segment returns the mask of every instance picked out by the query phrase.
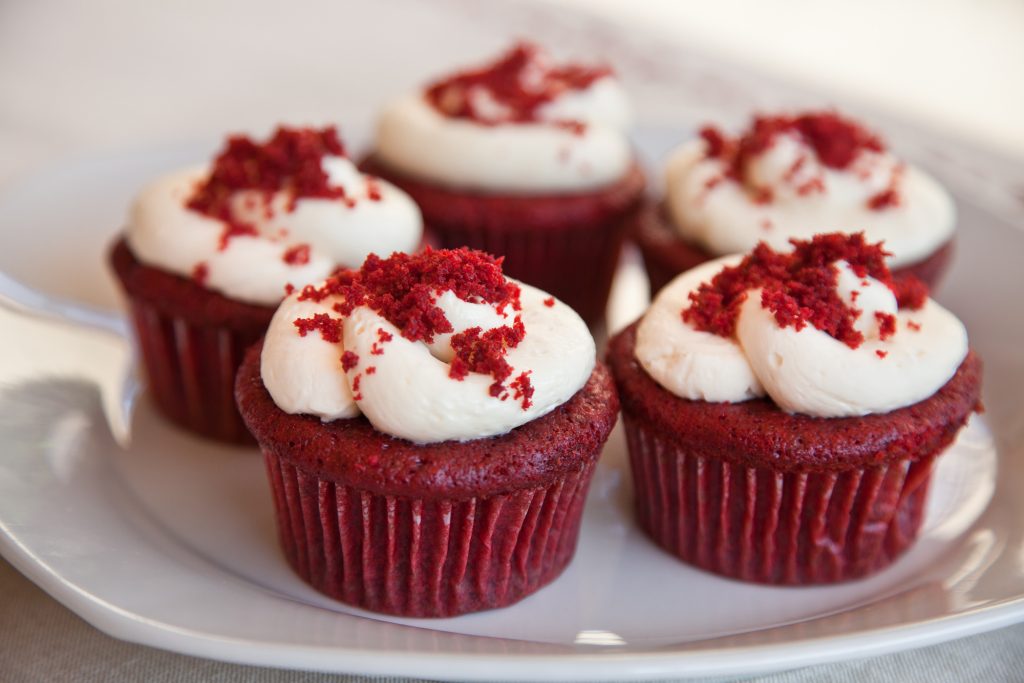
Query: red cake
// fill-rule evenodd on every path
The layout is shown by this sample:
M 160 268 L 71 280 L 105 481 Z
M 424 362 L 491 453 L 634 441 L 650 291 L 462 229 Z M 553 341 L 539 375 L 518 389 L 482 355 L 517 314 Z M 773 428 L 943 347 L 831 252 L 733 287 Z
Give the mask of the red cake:
M 364 161 L 361 168 L 397 184 L 419 203 L 428 232 L 442 248 L 468 246 L 503 256 L 506 274 L 546 290 L 572 306 L 591 326 L 602 322 L 619 252 L 645 183 L 626 136 L 618 89 L 610 68 L 575 65 L 553 66 L 536 46 L 523 43 L 487 67 L 458 73 L 429 85 L 421 95 L 396 102 L 382 114 L 376 151 Z M 559 107 L 573 101 L 563 116 Z
M 288 288 L 324 278 L 340 265 L 354 265 L 364 260 L 367 240 L 357 232 L 363 227 L 383 249 L 414 249 L 421 238 L 421 219 L 413 202 L 392 186 L 358 175 L 332 126 L 321 130 L 280 128 L 266 142 L 256 142 L 245 136 L 232 136 L 209 167 L 180 170 L 149 183 L 138 195 L 124 234 L 114 243 L 108 259 L 127 296 L 150 392 L 157 407 L 174 423 L 201 435 L 236 444 L 253 444 L 233 401 L 233 379 L 245 349 L 261 337 Z M 405 211 L 388 211 L 388 227 L 400 226 L 383 236 L 374 218 L 403 200 Z M 348 218 L 356 206 L 361 208 L 358 221 Z
M 838 582 L 862 577 L 889 565 L 913 543 L 922 523 L 933 464 L 980 405 L 981 362 L 970 350 L 945 384 L 925 399 L 893 410 L 845 417 L 820 417 L 781 409 L 771 396 L 716 402 L 681 397 L 657 381 L 637 357 L 637 322 L 611 340 L 606 357 L 619 389 L 633 475 L 638 523 L 655 542 L 687 563 L 733 578 L 771 584 L 806 584 Z M 846 323 L 859 317 L 855 309 L 843 309 L 820 293 L 809 293 L 808 282 L 828 282 L 828 263 L 819 252 L 796 266 L 777 259 L 762 245 L 759 252 L 692 293 L 683 321 L 715 334 L 728 335 L 745 303 L 746 277 L 768 289 L 761 305 L 771 305 L 781 326 L 812 325 L 853 350 L 867 342 L 859 331 Z M 870 260 L 853 260 L 862 273 L 892 284 L 882 264 L 882 250 L 875 249 Z M 804 283 L 790 282 L 787 292 L 803 301 L 799 308 L 780 304 L 774 288 L 787 270 Z M 896 286 L 905 307 L 920 308 L 926 298 L 922 286 Z M 916 333 L 911 329 L 883 324 L 882 338 Z M 887 352 L 869 351 L 884 372 Z M 768 253 L 761 271 L 747 264 Z
M 593 362 L 593 343 L 580 317 L 554 298 L 503 279 L 499 260 L 463 249 L 452 252 L 428 250 L 415 256 L 370 257 L 359 271 L 343 271 L 319 287 L 309 287 L 286 298 L 264 340 L 249 351 L 236 378 L 236 398 L 242 416 L 264 453 L 274 499 L 280 543 L 290 565 L 303 580 L 335 599 L 369 610 L 416 617 L 444 617 L 513 604 L 551 581 L 561 573 L 574 553 L 586 491 L 602 447 L 617 419 L 618 401 L 608 368 Z M 552 381 L 541 363 L 522 372 L 524 356 L 513 355 L 529 344 L 540 344 L 532 353 L 557 356 L 562 345 L 551 341 L 569 326 L 589 350 L 589 360 L 575 353 L 555 362 L 578 367 L 561 400 L 551 398 Z M 447 318 L 465 305 L 507 313 L 507 326 L 457 328 Z M 465 429 L 478 410 L 511 413 L 514 422 Z M 422 349 L 449 333 L 452 356 L 444 361 Z M 555 333 L 537 316 L 568 316 Z M 424 421 L 408 412 L 416 406 L 440 413 Z M 441 303 L 443 293 L 452 293 L 461 303 Z M 340 382 L 351 392 L 335 394 Z M 430 434 L 414 431 L 418 421 Z M 374 342 L 360 348 L 361 336 Z
M 666 197 L 661 201 L 648 201 L 635 215 L 631 235 L 641 249 L 654 293 L 680 272 L 725 254 L 746 252 L 762 239 L 777 249 L 785 247 L 787 238 L 809 238 L 819 226 L 850 232 L 866 231 L 873 240 L 884 241 L 894 260 L 895 277 L 912 275 L 934 288 L 952 258 L 955 207 L 944 189 L 923 171 L 895 158 L 880 138 L 856 122 L 831 110 L 796 114 L 757 115 L 743 133 L 731 137 L 713 125 L 701 129 L 700 138 L 678 147 L 666 163 Z

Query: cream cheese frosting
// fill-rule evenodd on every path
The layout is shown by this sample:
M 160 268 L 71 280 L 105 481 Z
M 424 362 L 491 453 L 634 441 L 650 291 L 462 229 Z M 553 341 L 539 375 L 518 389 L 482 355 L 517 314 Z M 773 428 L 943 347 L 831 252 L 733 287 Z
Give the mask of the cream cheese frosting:
M 186 206 L 197 187 L 210 176 L 211 166 L 199 166 L 171 173 L 146 186 L 138 195 L 130 211 L 126 232 L 127 244 L 138 261 L 186 277 L 196 277 L 207 288 L 244 303 L 275 305 L 282 299 L 288 286 L 299 287 L 324 279 L 339 266 L 357 267 L 369 254 L 416 250 L 422 238 L 422 220 L 417 206 L 404 192 L 384 181 L 361 174 L 347 157 L 324 156 L 319 163 L 333 188 L 342 188 L 343 196 L 330 198 L 310 197 L 295 198 L 287 189 L 267 195 L 262 190 L 242 190 L 232 194 L 230 205 L 233 221 L 250 227 L 245 233 L 226 236 L 227 223 Z
M 809 324 L 800 328 L 780 325 L 773 312 L 764 308 L 760 288 L 749 291 L 739 310 L 734 337 L 726 337 L 698 329 L 693 323 L 683 320 L 682 311 L 690 305 L 690 295 L 724 268 L 739 264 L 741 256 L 730 256 L 714 260 L 682 274 L 662 290 L 638 325 L 635 356 L 647 373 L 661 386 L 680 398 L 717 402 L 739 402 L 766 395 L 785 411 L 821 417 L 844 417 L 886 412 L 912 404 L 931 396 L 952 377 L 968 352 L 966 328 L 953 314 L 929 298 L 919 310 L 898 309 L 891 289 L 872 277 L 856 275 L 845 262 L 839 261 L 836 292 L 845 303 L 862 311 L 857 320 L 857 328 L 865 337 L 856 349 Z M 882 334 L 876 313 L 893 315 L 896 322 L 891 334 Z
M 530 193 L 576 192 L 599 188 L 620 179 L 632 164 L 633 154 L 626 134 L 631 118 L 627 97 L 617 79 L 609 71 L 582 83 L 549 82 L 560 73 L 540 50 L 531 46 L 520 46 L 491 69 L 505 69 L 501 92 L 485 80 L 464 87 L 457 85 L 449 89 L 458 100 L 459 116 L 442 111 L 424 92 L 402 97 L 385 107 L 379 119 L 376 155 L 388 166 L 404 174 L 441 185 L 487 192 Z M 504 97 L 511 77 L 531 104 L 527 112 L 521 101 Z M 446 103 L 447 90 L 439 97 Z M 473 115 L 461 115 L 467 108 Z
M 369 305 L 359 305 L 342 318 L 339 337 L 329 339 L 318 333 L 300 334 L 294 321 L 322 316 L 340 318 L 336 305 L 343 301 L 337 295 L 314 301 L 296 292 L 286 298 L 273 318 L 264 342 L 261 361 L 262 380 L 276 405 L 289 414 L 310 414 L 327 421 L 364 415 L 378 431 L 419 443 L 468 440 L 502 434 L 550 412 L 573 396 L 586 382 L 595 365 L 595 345 L 585 323 L 570 307 L 533 287 L 518 282 L 520 310 L 512 311 L 488 303 L 463 300 L 450 290 L 433 292 L 433 303 L 451 323 L 452 331 L 435 335 L 431 341 L 407 339 L 396 325 Z M 511 368 L 503 389 L 495 395 L 495 378 L 482 372 L 470 372 L 460 379 L 453 376 L 453 337 L 475 327 L 485 332 L 513 324 L 514 319 L 522 323 L 525 334 L 503 357 Z M 533 392 L 525 398 L 514 384 L 525 375 Z
M 957 217 L 952 199 L 936 180 L 918 168 L 907 165 L 882 148 L 861 150 L 849 165 L 839 168 L 822 163 L 811 146 L 796 133 L 778 133 L 768 148 L 749 157 L 744 164 L 742 182 L 732 176 L 728 159 L 709 155 L 709 143 L 700 139 L 683 145 L 672 154 L 666 165 L 666 206 L 673 226 L 681 237 L 719 255 L 748 251 L 761 240 L 778 249 L 787 249 L 789 238 L 806 238 L 823 231 L 864 232 L 870 242 L 884 241 L 892 267 L 901 267 L 924 259 L 951 238 Z M 877 201 L 891 190 L 893 201 Z

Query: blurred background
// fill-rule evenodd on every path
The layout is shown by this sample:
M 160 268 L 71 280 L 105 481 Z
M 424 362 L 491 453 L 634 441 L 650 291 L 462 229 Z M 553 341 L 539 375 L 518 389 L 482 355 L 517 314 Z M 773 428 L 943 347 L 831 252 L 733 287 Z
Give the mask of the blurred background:
M 619 68 L 633 92 L 642 122 L 687 127 L 703 117 L 745 117 L 748 108 L 801 101 L 842 104 L 894 137 L 878 116 L 1014 156 L 1024 155 L 1024 6 L 1020 0 L 861 0 L 806 0 L 690 2 L 671 0 L 385 0 L 378 2 L 311 0 L 295 2 L 181 0 L 171 3 L 95 0 L 90 2 L 3 0 L 0 11 L 0 180 L 74 153 L 188 140 L 216 140 L 227 130 L 264 131 L 277 121 L 316 123 L 339 121 L 345 130 L 362 134 L 380 103 L 451 66 L 488 58 L 512 38 L 526 36 L 548 44 L 557 54 L 605 57 Z

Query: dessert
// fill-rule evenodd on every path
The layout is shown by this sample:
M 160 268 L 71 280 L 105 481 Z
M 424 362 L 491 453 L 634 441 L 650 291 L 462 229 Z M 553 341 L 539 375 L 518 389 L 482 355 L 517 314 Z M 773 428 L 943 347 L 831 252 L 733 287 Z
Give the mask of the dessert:
M 233 399 L 234 376 L 245 349 L 262 336 L 287 288 L 322 280 L 340 266 L 356 266 L 372 251 L 414 250 L 420 243 L 422 230 L 418 208 L 404 193 L 387 183 L 361 173 L 347 157 L 334 127 L 318 130 L 281 127 L 263 144 L 242 136 L 231 136 L 212 164 L 176 171 L 147 185 L 134 202 L 125 232 L 113 246 L 109 260 L 126 293 L 151 393 L 158 408 L 175 423 L 200 434 L 229 442 L 252 443 L 239 417 Z
M 965 328 L 952 314 L 927 297 L 925 285 L 912 278 L 894 282 L 885 265 L 885 252 L 859 235 L 833 234 L 793 241 L 793 251 L 780 254 L 762 242 L 750 255 L 725 257 L 683 273 L 664 288 L 641 320 L 611 340 L 607 358 L 619 388 L 635 489 L 638 523 L 659 545 L 688 563 L 735 579 L 778 584 L 828 583 L 862 577 L 889 564 L 913 543 L 921 523 L 933 464 L 980 404 L 980 361 L 968 346 Z
M 594 340 L 573 309 L 538 289 L 504 278 L 499 259 L 472 250 L 428 250 L 416 255 L 370 256 L 358 271 L 342 271 L 324 283 L 294 292 L 280 306 L 262 344 L 250 350 L 237 376 L 236 397 L 242 415 L 264 454 L 273 492 L 281 547 L 299 577 L 330 597 L 367 609 L 406 616 L 441 617 L 509 605 L 558 577 L 574 553 L 586 491 L 603 444 L 617 419 L 618 403 L 609 371 L 595 360 Z
M 387 106 L 380 116 L 375 151 L 361 164 L 364 169 L 391 181 L 408 192 L 421 207 L 427 229 L 443 247 L 468 246 L 504 256 L 504 272 L 547 291 L 568 303 L 591 325 L 602 319 L 621 244 L 645 183 L 626 134 L 630 116 L 625 96 L 610 68 L 555 64 L 535 45 L 521 43 L 491 65 L 444 78 Z
M 712 125 L 702 128 L 699 139 L 682 145 L 670 156 L 665 169 L 665 201 L 660 204 L 649 202 L 638 215 L 634 235 L 643 252 L 654 292 L 678 274 L 717 256 L 750 251 L 761 240 L 778 249 L 787 248 L 789 238 L 807 239 L 822 229 L 865 233 L 868 241 L 883 241 L 891 255 L 889 264 L 898 278 L 908 273 L 934 286 L 951 258 L 956 209 L 949 194 L 930 176 L 894 156 L 879 137 L 853 121 L 829 110 L 791 115 L 755 116 L 748 129 L 733 138 Z

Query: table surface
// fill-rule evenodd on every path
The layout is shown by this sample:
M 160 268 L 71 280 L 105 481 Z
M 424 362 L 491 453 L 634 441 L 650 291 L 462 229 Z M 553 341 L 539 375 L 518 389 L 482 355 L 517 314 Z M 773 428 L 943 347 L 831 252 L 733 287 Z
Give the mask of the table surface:
M 428 7 L 406 0 L 375 3 L 308 1 L 307 15 L 321 18 L 313 25 L 279 3 L 188 0 L 160 5 L 119 0 L 100 0 L 87 4 L 45 1 L 0 5 L 0 182 L 73 154 L 178 140 L 210 139 L 210 131 L 268 129 L 274 122 L 341 120 L 356 127 L 367 125 L 374 109 L 390 94 L 412 87 L 437 65 L 461 63 L 489 53 L 509 37 L 551 31 L 543 7 L 553 2 L 519 3 L 508 0 L 482 5 L 465 0 L 444 0 Z M 816 3 L 814 19 L 830 18 L 830 24 L 805 40 L 769 41 L 750 33 L 750 23 L 777 29 L 808 15 L 807 1 L 789 0 L 773 4 L 772 14 L 729 0 L 709 12 L 659 0 L 640 5 L 619 0 L 588 1 L 587 11 L 638 31 L 661 30 L 660 40 L 694 42 L 740 66 L 757 64 L 779 79 L 793 79 L 884 108 L 939 130 L 949 130 L 1016 155 L 1024 151 L 1024 90 L 1019 87 L 1024 69 L 1024 4 L 1011 0 L 930 3 L 914 0 L 889 17 L 901 26 L 927 15 L 922 36 L 906 59 L 904 32 L 873 28 L 868 18 L 881 11 L 879 3 Z M 254 668 L 198 659 L 114 640 L 83 622 L 0 559 L 0 681 L 333 681 L 359 678 Z M 872 681 L 897 680 L 964 681 L 1024 680 L 1024 624 L 917 651 L 753 679 L 761 681 Z M 700 103 L 670 100 L 639 87 L 638 101 L 648 118 L 671 122 L 674 112 L 702 113 Z M 843 59 L 823 46 L 870 39 L 872 59 Z M 807 52 L 826 54 L 832 70 L 807 69 Z M 374 78 L 344 78 L 367 60 L 374 65 Z M 378 27 L 379 31 L 359 31 L 362 23 Z M 746 29 L 737 28 L 736 17 L 746 17 Z M 232 35 L 231 50 L 225 50 L 224 35 Z M 561 0 L 566 5 L 583 5 L 582 0 Z

